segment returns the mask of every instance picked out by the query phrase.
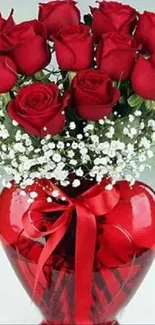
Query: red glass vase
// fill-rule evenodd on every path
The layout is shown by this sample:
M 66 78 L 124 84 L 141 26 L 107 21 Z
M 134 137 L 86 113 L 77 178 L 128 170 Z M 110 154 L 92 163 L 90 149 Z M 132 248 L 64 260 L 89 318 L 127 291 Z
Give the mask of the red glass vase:
M 25 289 L 43 314 L 44 320 L 43 324 L 55 325 L 66 324 L 77 324 L 75 315 L 76 303 L 75 296 L 77 271 L 76 270 L 75 256 L 77 252 L 76 243 L 82 234 L 78 234 L 77 225 L 77 218 L 85 218 L 79 215 L 79 211 L 72 208 L 70 212 L 70 222 L 64 235 L 50 254 L 49 253 L 38 274 L 38 264 L 47 244 L 53 237 L 47 233 L 61 217 L 62 211 L 51 211 L 46 206 L 54 204 L 61 205 L 60 198 L 55 198 L 50 204 L 48 199 L 51 192 L 49 186 L 50 182 L 42 180 L 27 188 L 25 197 L 21 195 L 21 189 L 14 184 L 11 189 L 4 189 L 0 197 L 0 232 L 3 246 L 10 262 Z M 115 188 L 119 195 L 116 203 L 110 208 L 112 198 L 110 193 L 105 195 L 106 205 L 107 213 L 95 216 L 96 228 L 96 236 L 91 284 L 91 288 L 87 288 L 83 281 L 83 292 L 81 292 L 81 300 L 86 290 L 90 289 L 91 296 L 90 303 L 88 307 L 89 311 L 88 324 L 116 324 L 114 320 L 119 312 L 130 300 L 138 288 L 149 269 L 154 259 L 155 227 L 155 193 L 145 184 L 138 182 L 131 188 L 127 182 L 121 181 L 116 184 Z M 62 189 L 66 196 L 70 196 L 74 203 L 79 197 L 79 192 L 83 193 L 93 185 L 83 184 L 81 190 Z M 88 268 L 87 255 L 85 251 L 92 239 L 88 232 L 83 247 L 83 252 L 86 256 L 84 261 L 80 265 L 82 273 Z M 27 233 L 25 226 L 30 221 L 29 226 L 33 226 L 34 230 L 46 235 L 38 237 Z M 34 210 L 42 216 L 39 220 L 36 213 L 33 221 L 29 219 L 29 213 L 32 209 L 33 203 L 35 206 Z M 34 191 L 38 193 L 37 199 L 32 203 L 28 200 L 30 192 Z M 41 210 L 40 200 L 44 200 L 44 211 Z M 81 313 L 81 324 L 87 324 Z M 88 204 L 85 208 L 89 215 Z M 27 222 L 22 218 L 27 215 Z M 98 200 L 98 205 L 104 203 Z M 62 204 L 67 208 L 67 203 Z

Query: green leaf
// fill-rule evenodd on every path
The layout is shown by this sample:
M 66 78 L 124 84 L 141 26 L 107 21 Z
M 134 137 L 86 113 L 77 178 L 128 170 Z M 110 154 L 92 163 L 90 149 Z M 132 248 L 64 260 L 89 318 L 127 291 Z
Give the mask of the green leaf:
M 52 139 L 56 141 L 61 141 L 62 140 L 62 136 L 58 134 L 52 137 Z
M 57 82 L 57 84 L 58 86 L 65 83 L 66 81 L 67 83 L 69 79 L 69 75 L 67 73 L 66 75 L 63 79 L 59 79 Z
M 15 126 L 12 124 L 12 120 L 9 116 L 7 112 L 7 110 L 5 110 L 4 115 L 4 119 L 3 123 L 7 130 L 8 130 L 10 137 L 10 142 L 14 142 L 15 140 L 15 136 L 18 130 L 20 130 L 22 134 L 28 133 L 27 134 L 29 135 L 33 145 L 36 148 L 38 148 L 40 144 L 40 138 L 32 135 L 30 134 L 24 129 L 19 125 Z
M 46 74 L 42 71 L 37 72 L 33 77 L 32 80 L 37 81 L 39 81 L 43 83 L 46 83 L 50 81 L 50 77 L 52 73 L 53 72 L 50 72 Z
M 155 101 L 151 100 L 145 100 L 145 105 L 148 110 L 155 110 Z
M 128 101 L 128 103 L 132 108 L 133 106 L 133 108 L 138 106 L 138 107 L 143 103 L 144 99 L 138 95 L 136 94 L 134 94 L 130 96 L 127 101 Z
M 4 117 L 4 125 L 8 131 L 11 139 L 13 140 L 17 131 L 18 131 L 18 127 L 17 127 L 12 124 L 12 120 L 9 116 L 7 112 L 7 110 L 5 110 Z
M 0 100 L 2 103 L 2 107 L 5 108 L 9 102 L 11 98 L 10 95 L 9 91 L 8 93 L 2 94 L 0 96 Z
M 43 71 L 38 71 L 40 72 L 35 73 L 34 78 L 37 80 L 42 80 L 45 76 L 45 75 Z
M 121 104 L 125 104 L 125 100 L 124 96 L 121 96 L 119 100 L 120 105 Z
M 92 18 L 91 14 L 88 14 L 84 15 L 84 23 L 89 26 L 93 25 L 92 24 Z

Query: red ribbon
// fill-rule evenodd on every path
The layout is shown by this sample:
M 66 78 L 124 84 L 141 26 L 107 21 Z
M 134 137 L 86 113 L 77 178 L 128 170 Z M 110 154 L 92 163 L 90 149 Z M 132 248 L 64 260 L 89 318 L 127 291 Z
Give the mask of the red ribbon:
M 23 224 L 24 230 L 32 239 L 42 238 L 49 235 L 49 238 L 45 244 L 39 259 L 35 278 L 34 293 L 39 279 L 40 273 L 44 266 L 47 260 L 51 255 L 66 233 L 71 222 L 73 214 L 73 210 L 76 210 L 76 215 L 77 219 L 76 224 L 76 237 L 75 260 L 75 319 L 77 324 L 89 324 L 90 322 L 89 318 L 92 295 L 91 296 L 92 278 L 96 245 L 97 229 L 96 217 L 104 215 L 114 208 L 114 206 L 118 203 L 120 195 L 116 187 L 111 190 L 106 190 L 107 181 L 104 181 L 100 184 L 94 186 L 84 193 L 73 199 L 68 197 L 57 187 L 53 183 L 49 182 L 51 191 L 56 190 L 60 193 L 57 199 L 60 201 L 57 203 L 53 202 L 49 203 L 47 201 L 47 197 L 39 198 L 32 203 L 30 207 L 23 217 Z M 48 231 L 41 231 L 35 227 L 34 220 L 43 220 L 46 212 L 61 212 L 60 216 L 54 223 Z M 66 198 L 65 204 L 62 204 L 62 197 Z

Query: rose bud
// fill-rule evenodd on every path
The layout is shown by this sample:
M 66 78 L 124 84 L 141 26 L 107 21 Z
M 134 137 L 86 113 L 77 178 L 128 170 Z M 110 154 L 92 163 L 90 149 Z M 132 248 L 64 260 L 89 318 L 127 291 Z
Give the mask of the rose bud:
M 63 130 L 65 123 L 65 116 L 64 109 L 67 107 L 70 97 L 68 93 L 66 93 L 62 96 L 59 95 L 59 90 L 57 84 L 51 83 L 44 84 L 37 82 L 32 84 L 24 86 L 20 89 L 16 97 L 9 103 L 8 108 L 8 115 L 22 126 L 27 132 L 36 136 L 42 137 L 48 134 L 55 135 Z
M 46 41 L 46 32 L 44 27 L 41 23 L 36 20 L 24 22 L 14 26 L 7 35 L 7 37 L 12 45 L 13 49 L 10 53 L 11 58 L 12 58 L 16 65 L 19 73 L 29 76 L 34 74 L 48 65 L 51 59 L 50 50 L 49 46 Z
M 77 114 L 82 118 L 89 120 L 95 121 L 101 119 L 105 116 L 109 115 L 117 102 L 120 96 L 119 90 L 114 87 L 110 78 L 100 70 L 96 70 L 90 69 L 91 70 L 80 71 L 75 77 L 72 83 L 71 90 L 71 94 L 73 99 L 73 103 Z
M 5 32 L 8 30 L 13 26 L 14 26 L 15 23 L 13 17 L 13 11 L 14 13 L 13 9 L 12 9 L 10 14 L 8 18 L 6 19 L 3 18 L 0 12 L 0 33 Z
M 97 54 L 97 66 L 106 73 L 113 79 L 118 80 L 125 80 L 129 78 L 135 61 L 136 51 L 135 42 L 134 44 L 134 39 L 130 36 L 123 37 L 117 32 L 113 32 L 109 33 L 105 34 L 107 35 L 103 35 L 98 47 Z
M 137 14 L 136 10 L 128 5 L 126 5 L 113 1 L 101 1 L 103 2 L 99 2 L 99 8 L 92 8 L 91 6 L 91 10 L 93 17 L 92 27 L 96 41 L 99 41 L 102 35 L 102 34 L 113 31 L 118 31 L 124 34 L 125 33 L 132 33 L 135 27 L 137 20 Z
M 39 8 L 39 15 L 38 19 L 43 23 L 46 28 L 48 36 L 53 35 L 54 35 L 62 28 L 68 25 L 79 25 L 80 23 L 80 12 L 76 6 L 76 2 L 69 0 L 63 1 L 51 1 L 47 3 L 40 3 Z
M 15 23 L 14 24 L 13 14 L 13 10 L 11 10 L 11 12 L 7 20 L 5 20 L 2 16 L 0 12 L 0 53 L 2 53 L 3 54 L 8 52 L 12 47 L 7 41 L 7 33 L 9 30 L 9 29 L 13 27 Z
M 155 81 L 154 83 L 155 77 L 155 65 L 152 64 L 151 60 L 146 59 L 142 56 L 139 56 L 139 57 L 134 67 L 131 78 L 132 83 L 132 87 L 135 92 L 140 96 L 143 98 L 153 100 L 155 100 Z
M 75 71 L 82 70 L 90 67 L 92 63 L 93 57 L 93 39 L 91 35 L 90 34 L 90 28 L 87 26 L 80 24 L 82 25 L 74 26 L 67 26 L 62 29 L 55 37 L 54 40 L 57 60 L 61 70 L 68 70 Z
M 14 86 L 17 80 L 17 69 L 13 61 L 7 56 L 0 56 L 0 93 L 5 93 L 11 90 Z
M 155 50 L 155 36 L 154 38 L 155 32 L 155 13 L 145 11 L 140 17 L 136 31 L 135 36 L 137 42 L 143 46 L 143 50 L 147 52 L 153 53 Z

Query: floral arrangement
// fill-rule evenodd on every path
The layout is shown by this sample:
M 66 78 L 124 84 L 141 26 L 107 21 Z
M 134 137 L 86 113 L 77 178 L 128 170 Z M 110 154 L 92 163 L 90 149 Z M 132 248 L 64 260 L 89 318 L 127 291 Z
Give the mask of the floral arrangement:
M 83 178 L 99 183 L 106 177 L 111 178 L 111 184 L 107 186 L 108 190 L 120 179 L 124 179 L 133 184 L 143 170 L 150 167 L 148 160 L 154 156 L 152 148 L 155 141 L 155 41 L 154 35 L 155 25 L 155 13 L 145 11 L 141 14 L 131 7 L 114 1 L 100 1 L 94 8 L 90 7 L 90 13 L 82 16 L 75 1 L 70 0 L 52 1 L 39 5 L 38 19 L 23 22 L 16 24 L 13 17 L 13 9 L 6 20 L 0 15 L 0 166 L 24 190 L 27 185 L 31 185 L 37 179 L 54 179 L 59 186 L 66 186 L 79 187 Z M 10 188 L 11 184 L 2 178 L 2 185 Z M 32 201 L 38 193 L 32 192 Z

